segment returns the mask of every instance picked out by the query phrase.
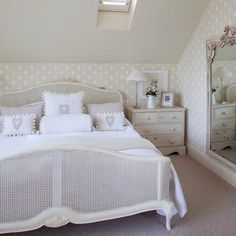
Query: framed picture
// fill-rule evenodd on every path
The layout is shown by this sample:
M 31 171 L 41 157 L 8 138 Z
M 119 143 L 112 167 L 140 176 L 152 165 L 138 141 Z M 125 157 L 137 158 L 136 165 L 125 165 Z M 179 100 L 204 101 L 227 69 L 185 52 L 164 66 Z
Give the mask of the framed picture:
M 164 107 L 173 107 L 174 105 L 174 97 L 173 93 L 168 93 L 164 92 L 162 93 L 162 97 L 161 106 Z
M 146 94 L 146 88 L 150 86 L 157 86 L 162 92 L 166 91 L 164 92 L 168 91 L 168 70 L 164 69 L 166 70 L 143 70 L 143 72 L 146 76 L 148 80 L 147 82 L 141 82 L 139 83 L 138 92 L 138 98 L 141 99 L 146 99 L 145 92 Z

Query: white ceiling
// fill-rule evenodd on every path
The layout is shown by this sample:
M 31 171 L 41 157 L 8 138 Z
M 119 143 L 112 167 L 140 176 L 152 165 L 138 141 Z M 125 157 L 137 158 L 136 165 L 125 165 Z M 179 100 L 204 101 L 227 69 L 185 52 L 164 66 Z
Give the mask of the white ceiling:
M 96 29 L 98 0 L 0 0 L 0 61 L 3 62 L 143 62 L 166 63 L 177 63 L 179 60 L 209 0 L 138 0 L 132 26 L 130 31 L 106 31 Z

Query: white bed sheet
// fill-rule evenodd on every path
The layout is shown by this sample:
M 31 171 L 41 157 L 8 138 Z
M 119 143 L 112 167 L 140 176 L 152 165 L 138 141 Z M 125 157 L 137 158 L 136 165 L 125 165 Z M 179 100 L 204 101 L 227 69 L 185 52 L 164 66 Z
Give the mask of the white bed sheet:
M 137 137 L 135 138 L 141 137 L 133 128 L 132 126 L 127 126 L 126 131 L 103 131 L 81 132 L 74 133 L 58 134 L 54 134 L 40 135 L 42 134 L 34 135 L 21 136 L 11 137 L 4 137 L 0 136 L 0 157 L 1 155 L 1 151 L 4 152 L 7 150 L 11 150 L 15 148 L 15 147 L 31 145 L 35 142 L 45 139 L 49 139 L 58 137 L 62 138 L 77 137 L 95 137 L 93 136 L 100 137 Z M 170 187 L 170 198 L 174 203 L 176 208 L 176 212 L 182 217 L 187 213 L 187 208 L 185 200 L 180 182 L 177 174 L 172 164 L 171 169 L 171 174 L 172 172 Z M 127 150 L 123 150 L 119 152 L 125 153 L 130 155 L 141 156 L 146 156 L 147 158 L 152 156 L 163 155 L 159 152 L 154 150 L 148 149 L 131 149 Z M 161 211 L 157 213 L 162 214 Z
M 100 137 L 140 137 L 140 135 L 134 130 L 132 126 L 127 126 L 127 128 L 123 131 L 102 131 L 82 132 L 71 133 L 57 134 L 43 134 L 45 135 L 40 134 L 21 136 L 17 136 L 5 137 L 1 135 L 0 136 L 0 149 L 9 147 L 13 145 L 25 145 L 29 144 L 33 141 L 41 140 L 43 139 L 57 137 L 95 137 L 93 136 Z

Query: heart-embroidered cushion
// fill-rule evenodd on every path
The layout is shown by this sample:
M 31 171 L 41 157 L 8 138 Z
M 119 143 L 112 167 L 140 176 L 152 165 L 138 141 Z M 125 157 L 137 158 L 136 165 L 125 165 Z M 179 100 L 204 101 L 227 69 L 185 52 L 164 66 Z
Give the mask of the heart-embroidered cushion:
M 3 120 L 2 135 L 6 136 L 17 135 L 23 135 L 34 134 L 35 132 L 35 114 L 19 115 L 21 114 L 17 115 L 9 115 L 3 116 Z
M 83 109 L 83 102 L 84 92 L 80 92 L 67 94 L 62 94 L 44 91 L 43 96 L 45 104 L 45 115 L 48 116 L 62 115 L 69 114 L 81 114 Z
M 4 106 L 0 107 L 0 114 L 3 116 L 9 115 L 26 114 L 35 114 L 36 116 L 36 129 L 38 129 L 41 117 L 42 117 L 43 103 L 44 102 L 38 102 L 36 103 L 28 104 L 23 106 L 17 107 L 6 107 Z
M 101 131 L 121 131 L 125 130 L 125 118 L 124 113 L 121 112 L 117 113 L 113 112 L 115 113 L 97 113 L 95 116 L 96 126 L 96 130 Z
M 87 109 L 88 113 L 91 117 L 93 120 L 94 125 L 95 123 L 95 115 L 98 113 L 111 113 L 115 112 L 118 113 L 122 113 L 123 111 L 123 104 L 120 102 L 116 102 L 118 103 L 112 103 L 94 104 L 86 104 Z

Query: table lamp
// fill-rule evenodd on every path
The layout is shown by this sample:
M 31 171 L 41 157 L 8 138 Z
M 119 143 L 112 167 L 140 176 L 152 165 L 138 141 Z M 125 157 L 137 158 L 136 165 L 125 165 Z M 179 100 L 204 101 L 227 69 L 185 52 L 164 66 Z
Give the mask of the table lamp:
M 136 84 L 136 102 L 135 106 L 132 107 L 134 108 L 141 108 L 138 105 L 138 83 L 141 82 L 145 82 L 147 81 L 147 77 L 146 76 L 143 72 L 136 70 L 134 71 L 132 71 L 127 78 L 128 81 L 134 81 Z
M 233 76 L 231 72 L 226 68 L 222 66 L 221 66 L 217 68 L 214 72 L 212 76 L 213 79 L 220 79 L 220 86 L 221 92 L 220 90 L 221 99 L 221 103 L 224 103 L 225 96 L 224 93 L 224 78 L 231 78 Z

